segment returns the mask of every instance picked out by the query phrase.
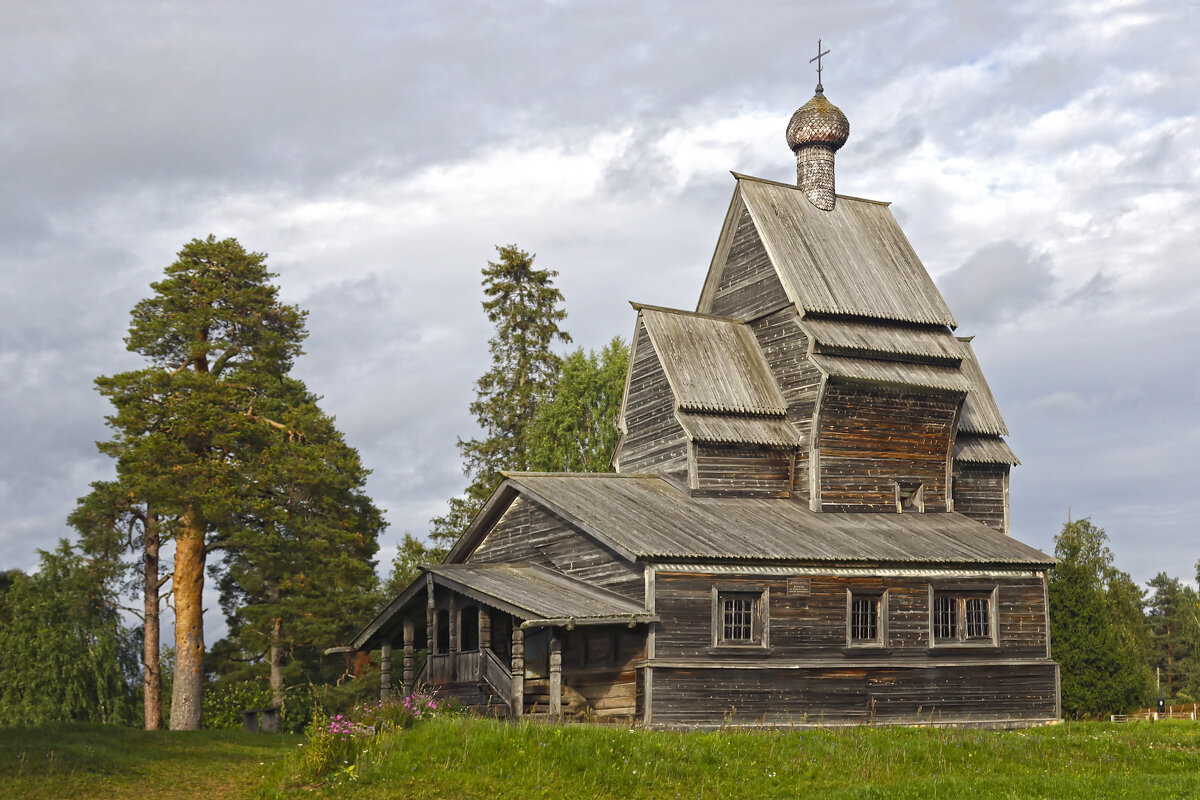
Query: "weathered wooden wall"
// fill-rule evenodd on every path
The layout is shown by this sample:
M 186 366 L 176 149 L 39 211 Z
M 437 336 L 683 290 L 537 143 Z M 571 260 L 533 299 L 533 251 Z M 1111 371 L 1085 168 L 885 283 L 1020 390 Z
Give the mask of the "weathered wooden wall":
M 1006 508 L 1007 503 L 1009 466 L 1004 464 L 990 465 L 960 464 L 956 462 L 953 469 L 953 488 L 954 510 L 1003 533 L 1008 533 L 1006 526 L 1007 520 Z
M 696 443 L 694 447 L 694 473 L 690 478 L 696 496 L 786 497 L 790 495 L 792 484 L 792 451 L 761 446 Z
M 1039 577 L 1019 575 L 999 578 L 887 577 L 810 576 L 808 596 L 789 596 L 786 576 L 737 575 L 702 573 L 658 572 L 655 576 L 655 610 L 661 621 L 656 628 L 655 658 L 705 661 L 714 659 L 759 660 L 830 658 L 852 663 L 856 658 L 878 656 L 878 650 L 850 655 L 846 653 L 847 589 L 888 593 L 887 658 L 908 663 L 928 663 L 944 660 L 951 651 L 955 660 L 993 660 L 997 658 L 1044 658 L 1046 631 L 1042 582 Z M 988 590 L 998 586 L 996 616 L 999 647 L 930 647 L 929 586 L 943 588 Z M 716 585 L 722 590 L 756 592 L 769 589 L 769 653 L 734 652 L 712 647 L 712 587 Z
M 518 496 L 466 560 L 480 563 L 529 562 L 555 569 L 565 574 L 620 593 L 639 602 L 644 602 L 644 580 L 642 568 L 629 562 L 601 545 L 546 509 Z
M 564 710 L 568 707 L 568 694 L 575 692 L 582 696 L 587 709 L 585 717 L 603 721 L 632 718 L 637 710 L 637 675 L 636 666 L 645 656 L 645 625 L 632 630 L 624 626 L 579 628 L 564 634 L 563 662 Z M 588 635 L 612 638 L 612 652 L 607 659 L 596 659 L 587 649 Z M 578 715 L 578 710 L 573 707 L 572 711 Z
M 751 319 L 788 302 L 788 298 L 755 227 L 748 210 L 743 206 L 710 309 L 700 309 L 706 313 L 745 319 Z
M 754 320 L 751 324 L 759 345 L 787 404 L 787 417 L 800 433 L 804 444 L 796 456 L 793 496 L 806 502 L 810 499 L 809 458 L 814 413 L 823 377 L 808 357 L 809 340 L 797 322 L 797 313 L 794 307 L 789 306 Z
M 1017 574 L 1001 577 L 873 577 L 809 576 L 807 595 L 788 595 L 787 576 L 660 572 L 655 575 L 655 607 L 661 621 L 656 627 L 653 665 L 653 724 L 720 724 L 723 719 L 744 723 L 762 720 L 776 724 L 831 722 L 921 722 L 1039 720 L 1055 718 L 1055 665 L 1046 659 L 1046 620 L 1041 577 Z M 996 644 L 930 646 L 930 587 L 937 589 L 996 591 Z M 768 633 L 769 649 L 713 647 L 712 586 L 725 591 L 769 592 Z M 848 647 L 846 635 L 847 589 L 887 593 L 887 639 L 882 647 Z
M 717 726 L 729 723 L 791 725 L 895 723 L 912 724 L 1016 724 L 1056 720 L 1056 672 L 1053 663 L 1030 664 L 991 664 L 924 667 L 913 666 L 770 669 L 684 669 L 655 667 L 654 673 L 652 723 L 662 725 Z
M 617 457 L 619 472 L 663 472 L 685 476 L 687 468 L 687 435 L 675 417 L 675 400 L 665 373 L 643 323 L 639 320 L 635 337 L 635 352 L 626 393 L 624 412 L 624 422 L 626 433 L 622 438 Z
M 947 459 L 961 397 L 936 394 L 902 393 L 864 386 L 829 383 L 823 395 L 818 426 L 820 497 L 822 510 L 837 512 L 886 512 L 895 510 L 895 481 L 899 478 L 915 479 L 923 483 L 925 511 L 946 511 L 947 487 Z

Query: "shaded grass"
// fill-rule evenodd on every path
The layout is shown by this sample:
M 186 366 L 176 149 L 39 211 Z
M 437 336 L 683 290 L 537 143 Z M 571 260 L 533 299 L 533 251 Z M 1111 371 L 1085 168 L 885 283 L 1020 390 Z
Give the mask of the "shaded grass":
M 1121 798 L 1200 798 L 1200 725 L 1190 722 L 1123 725 L 1077 723 L 1020 731 L 997 731 L 858 727 L 838 730 L 674 732 L 527 723 L 516 725 L 473 717 L 442 717 L 384 737 L 373 748 L 381 754 L 374 764 L 360 765 L 353 780 L 346 776 L 317 785 L 301 786 L 294 778 L 298 755 L 276 766 L 262 796 L 287 797 L 301 789 L 306 796 L 362 798 L 580 798 L 776 798 L 806 796 L 837 798 Z
M 302 736 L 250 734 L 239 731 L 157 732 L 94 724 L 58 724 L 29 728 L 0 728 L 0 796 L 7 800 L 25 800 L 133 798 L 141 800 L 242 798 L 260 786 L 269 766 L 302 742 Z

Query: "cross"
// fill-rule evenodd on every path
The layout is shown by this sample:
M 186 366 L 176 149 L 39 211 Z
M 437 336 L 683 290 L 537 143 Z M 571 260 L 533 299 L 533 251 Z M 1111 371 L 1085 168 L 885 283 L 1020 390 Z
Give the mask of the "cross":
M 821 83 L 821 74 L 822 68 L 821 59 L 824 55 L 828 55 L 830 51 L 829 50 L 821 51 L 821 41 L 819 38 L 818 43 L 818 54 L 814 58 L 809 59 L 809 63 L 816 61 L 818 65 L 817 69 L 818 71 L 818 87 Z

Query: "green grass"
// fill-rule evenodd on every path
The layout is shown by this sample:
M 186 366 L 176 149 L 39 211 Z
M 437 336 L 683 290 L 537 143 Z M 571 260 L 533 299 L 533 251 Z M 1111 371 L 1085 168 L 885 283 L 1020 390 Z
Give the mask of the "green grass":
M 471 717 L 442 717 L 375 741 L 376 762 L 359 765 L 353 777 L 345 774 L 314 784 L 297 779 L 302 750 L 274 768 L 263 797 L 412 798 L 568 798 L 584 800 L 603 798 L 973 798 L 1200 798 L 1200 725 L 1192 723 L 1129 724 L 1077 723 L 1020 731 L 857 728 L 836 730 L 675 732 L 576 726 L 513 725 Z
M 30 728 L 0 728 L 0 798 L 7 800 L 56 800 L 103 800 L 109 798 L 215 800 L 245 797 L 260 786 L 268 767 L 301 743 L 302 736 L 249 734 L 238 731 L 148 732 L 131 728 L 84 724 L 61 724 Z
M 575 800 L 610 798 L 1061 798 L 1200 798 L 1200 724 L 1185 721 L 1129 724 L 1077 723 L 1020 731 L 857 728 L 836 730 L 675 732 L 527 723 L 516 725 L 463 716 L 443 716 L 370 741 L 371 754 L 355 771 L 314 783 L 297 779 L 304 752 L 300 737 L 232 732 L 158 733 L 96 725 L 59 725 L 28 729 L 0 729 L 0 799 L 109 798 L 215 800 L 250 797 L 379 798 L 567 798 Z

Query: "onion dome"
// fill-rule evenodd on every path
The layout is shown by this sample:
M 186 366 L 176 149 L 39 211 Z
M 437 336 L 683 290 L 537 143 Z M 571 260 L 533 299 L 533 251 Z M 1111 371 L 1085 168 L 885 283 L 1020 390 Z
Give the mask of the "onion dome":
M 849 123 L 843 112 L 824 97 L 822 85 L 818 84 L 814 97 L 798 109 L 793 115 L 787 127 L 787 143 L 794 153 L 807 146 L 814 145 L 824 146 L 835 152 L 846 143 L 849 132 Z

